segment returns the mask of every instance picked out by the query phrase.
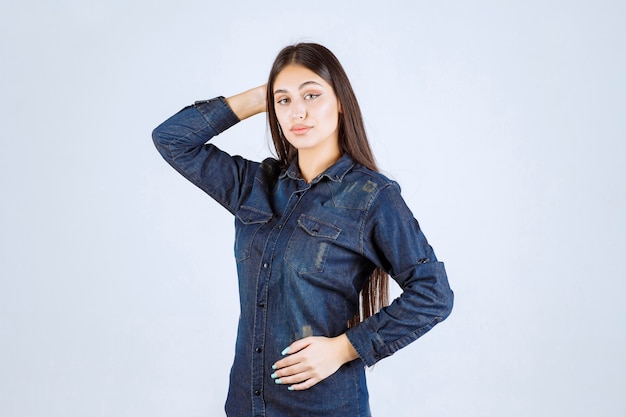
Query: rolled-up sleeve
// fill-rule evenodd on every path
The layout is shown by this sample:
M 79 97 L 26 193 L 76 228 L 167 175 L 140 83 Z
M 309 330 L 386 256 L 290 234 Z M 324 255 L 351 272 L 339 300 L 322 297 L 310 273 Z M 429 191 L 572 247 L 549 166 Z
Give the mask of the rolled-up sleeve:
M 364 255 L 390 274 L 402 289 L 402 294 L 388 306 L 356 326 L 349 329 L 346 334 L 357 352 L 366 365 L 371 366 L 417 339 L 449 316 L 452 309 L 454 295 L 449 285 L 443 262 L 438 261 L 432 248 L 428 243 L 418 223 L 400 195 L 399 187 L 394 183 L 383 188 L 375 198 L 369 210 L 364 232 Z

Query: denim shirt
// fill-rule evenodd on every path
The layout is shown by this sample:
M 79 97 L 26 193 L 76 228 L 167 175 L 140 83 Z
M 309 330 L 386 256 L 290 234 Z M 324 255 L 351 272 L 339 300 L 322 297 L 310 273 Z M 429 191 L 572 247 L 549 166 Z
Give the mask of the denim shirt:
M 396 183 L 356 163 L 346 154 L 323 173 L 308 183 L 300 177 L 297 160 L 287 169 L 281 169 L 275 159 L 269 158 L 260 163 L 229 155 L 206 141 L 237 123 L 238 119 L 221 96 L 186 107 L 154 130 L 153 139 L 158 150 L 169 164 L 232 213 L 235 220 L 234 254 L 237 266 L 240 300 L 240 313 L 234 362 L 231 371 L 226 410 L 228 416 L 302 417 L 307 416 L 370 416 L 364 369 L 411 343 L 449 315 L 454 301 L 443 264 L 439 262 L 404 200 Z M 335 337 L 345 332 L 360 358 L 345 364 L 335 373 L 306 391 L 291 391 L 271 378 L 273 364 L 282 357 L 280 352 L 294 341 L 309 336 Z M 404 290 L 389 306 L 351 329 L 346 326 L 358 309 L 360 290 L 375 267 L 382 267 Z

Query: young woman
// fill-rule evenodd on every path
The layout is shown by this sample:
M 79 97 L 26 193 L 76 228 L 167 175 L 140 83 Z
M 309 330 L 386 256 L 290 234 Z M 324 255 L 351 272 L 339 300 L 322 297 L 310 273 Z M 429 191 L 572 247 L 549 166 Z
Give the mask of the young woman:
M 266 86 L 257 87 L 226 99 L 219 97 L 188 106 L 156 128 L 152 135 L 159 152 L 174 168 L 235 215 L 235 253 L 239 282 L 241 312 L 226 408 L 227 416 L 301 417 L 306 416 L 370 416 L 364 369 L 417 339 L 449 315 L 454 299 L 444 270 L 400 194 L 399 186 L 378 172 L 366 136 L 359 106 L 347 77 L 336 57 L 322 45 L 303 43 L 284 48 L 276 58 Z M 207 141 L 240 121 L 266 111 L 277 157 L 255 162 L 223 152 Z M 386 307 L 388 273 L 402 288 L 403 294 Z

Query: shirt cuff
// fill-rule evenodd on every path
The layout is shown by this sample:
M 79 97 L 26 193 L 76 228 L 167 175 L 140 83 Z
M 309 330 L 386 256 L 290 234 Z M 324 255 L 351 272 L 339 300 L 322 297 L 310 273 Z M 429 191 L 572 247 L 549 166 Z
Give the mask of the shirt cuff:
M 222 95 L 208 100 L 196 101 L 193 106 L 200 112 L 209 125 L 213 127 L 218 134 L 223 132 L 238 123 L 240 120 L 231 109 Z
M 346 331 L 346 335 L 361 359 L 368 367 L 372 366 L 380 360 L 392 354 L 377 333 L 371 329 L 368 328 L 367 323 L 363 322 L 351 328 Z

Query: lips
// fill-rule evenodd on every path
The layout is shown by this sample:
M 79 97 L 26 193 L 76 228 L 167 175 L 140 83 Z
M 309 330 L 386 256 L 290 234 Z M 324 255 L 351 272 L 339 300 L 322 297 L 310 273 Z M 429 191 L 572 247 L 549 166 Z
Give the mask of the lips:
M 290 130 L 293 134 L 297 135 L 301 135 L 305 134 L 312 128 L 311 126 L 301 125 L 294 125 Z

